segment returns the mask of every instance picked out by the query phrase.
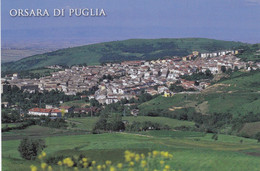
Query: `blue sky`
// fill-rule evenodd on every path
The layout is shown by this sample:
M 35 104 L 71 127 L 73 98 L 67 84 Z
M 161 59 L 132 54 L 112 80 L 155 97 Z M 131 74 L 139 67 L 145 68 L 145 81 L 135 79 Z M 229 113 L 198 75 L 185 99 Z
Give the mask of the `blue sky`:
M 84 44 L 107 41 L 128 39 L 133 38 L 169 38 L 192 37 L 201 37 L 255 43 L 260 43 L 260 0 L 160 0 L 2 0 L 2 43 L 9 42 L 32 42 L 43 41 L 47 42 L 78 41 Z M 27 9 L 37 9 L 35 8 L 47 9 L 52 12 L 53 8 L 104 8 L 107 14 L 106 17 L 61 17 L 46 17 L 42 18 L 36 17 L 28 17 L 30 18 L 18 17 L 13 18 L 9 16 L 9 10 L 18 8 Z

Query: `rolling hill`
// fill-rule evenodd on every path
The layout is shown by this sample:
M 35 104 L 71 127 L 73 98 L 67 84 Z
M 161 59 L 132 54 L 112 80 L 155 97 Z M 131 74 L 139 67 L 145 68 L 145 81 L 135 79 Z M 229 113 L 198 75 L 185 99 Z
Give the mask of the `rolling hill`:
M 259 101 L 260 87 L 260 71 L 255 71 L 253 72 L 235 72 L 228 78 L 220 81 L 207 88 L 198 94 L 177 94 L 172 97 L 166 97 L 159 96 L 152 100 L 141 104 L 139 107 L 141 114 L 147 113 L 151 115 L 158 113 L 162 114 L 162 115 L 171 117 L 172 114 L 180 113 L 189 113 L 196 112 L 204 114 L 224 113 L 228 113 L 233 114 L 234 118 L 245 115 L 249 113 L 258 114 L 260 110 L 259 109 L 260 99 Z
M 133 39 L 121 41 L 115 41 L 82 46 L 70 48 L 62 49 L 55 51 L 42 54 L 36 55 L 21 59 L 22 60 L 2 64 L 2 71 L 17 71 L 33 69 L 56 64 L 69 66 L 77 64 L 81 64 L 85 63 L 89 65 L 97 65 L 106 62 L 116 62 L 128 60 L 148 60 L 168 57 L 177 56 L 184 56 L 189 54 L 193 51 L 196 50 L 200 52 L 210 52 L 219 50 L 234 49 L 243 46 L 248 46 L 248 44 L 237 42 L 217 40 L 212 39 L 198 38 L 185 38 L 181 39 Z

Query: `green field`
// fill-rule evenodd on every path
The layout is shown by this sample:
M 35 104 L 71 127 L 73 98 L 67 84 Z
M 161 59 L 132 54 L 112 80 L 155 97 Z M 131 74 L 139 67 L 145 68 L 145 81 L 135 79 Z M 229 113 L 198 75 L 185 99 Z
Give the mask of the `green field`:
M 219 135 L 217 142 L 211 139 L 212 134 L 206 134 L 193 132 L 165 131 L 152 131 L 150 132 L 145 132 L 141 135 L 128 133 L 120 133 L 79 135 L 67 136 L 49 137 L 45 138 L 48 147 L 45 150 L 48 157 L 62 155 L 75 155 L 84 154 L 92 159 L 102 163 L 106 160 L 110 160 L 114 163 L 121 162 L 123 161 L 123 152 L 128 149 L 135 152 L 148 154 L 146 153 L 153 150 L 162 150 L 171 152 L 174 156 L 172 161 L 168 164 L 173 168 L 177 170 L 180 169 L 184 171 L 199 171 L 197 170 L 204 171 L 214 170 L 229 171 L 245 170 L 255 171 L 260 169 L 260 146 L 256 140 L 224 135 Z M 28 170 L 30 165 L 33 164 L 39 167 L 39 161 L 24 161 L 19 155 L 17 148 L 19 144 L 18 140 L 2 141 L 2 169 L 6 171 Z
M 30 136 L 28 137 L 40 138 L 44 138 L 50 136 L 55 136 L 81 134 L 85 134 L 86 132 L 70 130 L 69 128 L 68 130 L 58 129 L 52 128 L 39 126 L 37 125 L 33 125 L 21 130 L 12 130 L 7 132 L 3 132 L 2 135 L 2 140 L 15 140 L 24 138 Z
M 80 129 L 90 131 L 92 130 L 94 126 L 98 119 L 98 117 L 82 117 L 80 118 L 69 118 L 68 121 L 69 121 L 76 124 L 76 127 L 73 129 Z
M 81 108 L 82 107 L 83 108 L 90 105 L 89 103 L 85 102 L 85 100 L 73 100 L 75 101 L 70 101 L 62 103 L 61 106 L 72 106 Z
M 239 132 L 242 134 L 246 134 L 247 135 L 252 136 L 258 133 L 259 131 L 260 133 L 260 122 L 252 122 L 250 123 L 246 123 Z
M 70 48 L 63 49 L 52 52 L 31 56 L 14 62 L 9 63 L 5 63 L 2 67 L 2 71 L 10 71 L 27 70 L 56 64 L 65 65 L 72 66 L 70 65 L 81 64 L 85 63 L 88 65 L 98 65 L 104 62 L 116 62 L 130 60 L 146 60 L 157 59 L 166 57 L 179 56 L 185 56 L 192 53 L 192 51 L 207 52 L 211 52 L 219 50 L 223 50 L 237 48 L 243 45 L 246 46 L 249 44 L 238 42 L 224 41 L 211 39 L 199 38 L 186 38 L 182 39 L 134 39 L 121 41 L 117 41 L 95 44 Z

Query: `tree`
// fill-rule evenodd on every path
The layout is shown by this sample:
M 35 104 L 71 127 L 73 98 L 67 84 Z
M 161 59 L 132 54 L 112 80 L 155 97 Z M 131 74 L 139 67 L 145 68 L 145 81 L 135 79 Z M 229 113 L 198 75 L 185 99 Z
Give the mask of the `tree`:
M 199 86 L 200 83 L 197 81 L 195 81 L 194 85 L 197 86 Z
M 19 154 L 20 152 L 21 157 L 27 160 L 35 160 L 35 159 L 39 153 L 40 154 L 43 149 L 47 147 L 45 144 L 45 141 L 41 139 L 37 139 L 26 138 L 22 139 L 18 148 Z
M 230 68 L 227 69 L 229 70 L 225 71 L 229 74 L 233 73 L 232 72 L 232 69 Z
M 258 144 L 260 141 L 260 132 L 258 132 L 255 136 L 256 140 L 257 138 Z
M 235 72 L 239 70 L 237 66 L 235 66 L 234 69 Z
M 176 92 L 180 92 L 184 91 L 184 88 L 181 86 L 177 85 L 177 83 L 173 84 L 171 84 L 169 88 L 170 91 Z
M 213 76 L 210 70 L 208 68 L 205 72 L 206 76 L 208 77 L 212 77 Z
M 99 102 L 95 99 L 91 99 L 90 102 L 91 106 L 94 107 L 99 107 L 100 106 Z
M 226 67 L 225 66 L 221 66 L 221 70 L 224 74 L 226 71 Z
M 123 122 L 122 121 L 122 116 L 119 114 L 110 114 L 112 115 L 108 118 L 107 122 L 108 120 L 107 125 L 107 129 L 112 131 L 116 131 L 125 130 L 125 126 Z
M 122 121 L 122 116 L 119 114 L 102 114 L 99 119 L 96 123 L 94 127 L 93 131 L 99 130 L 110 131 L 116 131 L 125 130 L 125 126 L 123 122 Z

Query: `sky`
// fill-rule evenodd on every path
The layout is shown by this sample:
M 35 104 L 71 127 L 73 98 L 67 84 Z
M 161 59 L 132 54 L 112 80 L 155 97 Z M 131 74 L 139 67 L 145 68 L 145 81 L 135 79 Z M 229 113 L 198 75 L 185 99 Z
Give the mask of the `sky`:
M 43 47 L 46 43 L 65 44 L 69 45 L 78 44 L 87 44 L 107 41 L 122 40 L 136 38 L 174 38 L 195 37 L 212 38 L 222 40 L 238 41 L 250 43 L 260 43 L 260 0 L 164 0 L 36 0 L 2 0 L 1 8 L 2 26 L 1 30 L 2 36 L 2 45 L 19 43 L 26 44 L 42 42 Z M 53 8 L 63 8 L 67 10 L 70 8 L 103 8 L 108 16 L 105 17 L 70 17 L 67 15 L 64 17 L 47 17 L 11 17 L 8 12 L 12 9 L 47 9 L 52 13 Z

